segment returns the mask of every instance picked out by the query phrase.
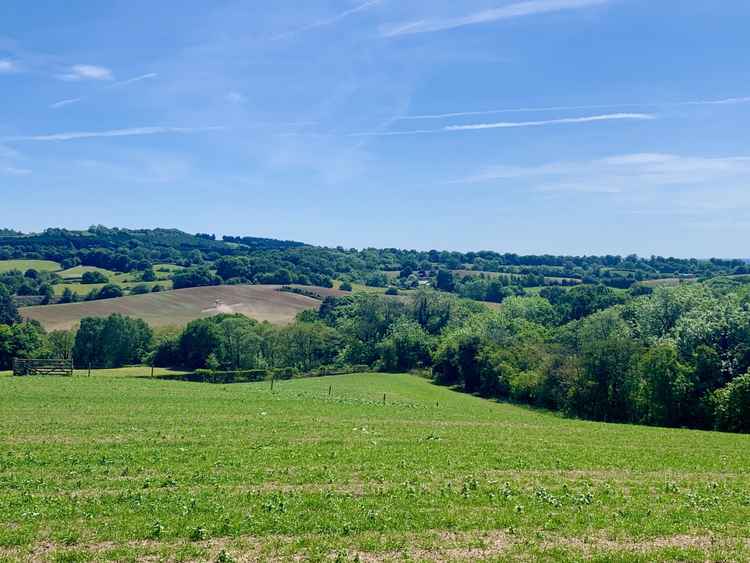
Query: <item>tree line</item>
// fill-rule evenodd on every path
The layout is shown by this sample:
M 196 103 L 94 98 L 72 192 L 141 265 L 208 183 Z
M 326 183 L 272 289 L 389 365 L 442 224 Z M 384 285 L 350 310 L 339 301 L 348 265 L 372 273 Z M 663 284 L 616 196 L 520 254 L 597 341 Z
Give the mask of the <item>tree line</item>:
M 0 233 L 0 259 L 45 259 L 60 262 L 65 269 L 80 265 L 97 267 L 119 272 L 145 271 L 157 263 L 171 263 L 193 269 L 175 277 L 179 287 L 217 283 L 219 277 L 223 283 L 296 283 L 304 285 L 327 285 L 333 279 L 381 286 L 390 282 L 385 272 L 397 273 L 400 287 L 418 287 L 420 280 L 434 279 L 439 271 L 470 270 L 474 272 L 500 273 L 518 277 L 510 284 L 515 287 L 548 285 L 544 278 L 559 278 L 558 284 L 597 283 L 619 288 L 628 288 L 643 280 L 667 277 L 686 277 L 707 278 L 722 275 L 750 274 L 750 269 L 744 260 L 705 260 L 652 256 L 577 256 L 523 255 L 490 251 L 458 252 L 431 250 L 324 248 L 296 242 L 250 237 L 223 237 L 223 241 L 210 234 L 193 235 L 172 229 L 134 230 L 93 226 L 84 231 L 48 229 L 41 233 L 23 235 L 13 232 Z M 475 282 L 466 281 L 466 291 L 473 294 L 480 291 Z
M 324 300 L 318 311 L 304 311 L 292 325 L 279 327 L 232 314 L 196 320 L 181 328 L 152 329 L 142 321 L 114 315 L 106 319 L 83 319 L 78 330 L 46 333 L 36 323 L 24 323 L 11 313 L 12 304 L 0 294 L 0 367 L 8 367 L 11 357 L 73 356 L 78 367 L 112 367 L 143 362 L 159 366 L 228 371 L 279 368 L 307 371 L 324 366 L 368 365 L 385 373 L 427 369 L 436 382 L 489 398 L 524 403 L 591 420 L 750 432 L 750 287 L 734 278 L 720 281 L 658 289 L 647 295 L 621 293 L 605 286 L 548 287 L 538 296 L 508 296 L 497 310 L 452 294 L 424 289 L 406 298 L 359 293 Z

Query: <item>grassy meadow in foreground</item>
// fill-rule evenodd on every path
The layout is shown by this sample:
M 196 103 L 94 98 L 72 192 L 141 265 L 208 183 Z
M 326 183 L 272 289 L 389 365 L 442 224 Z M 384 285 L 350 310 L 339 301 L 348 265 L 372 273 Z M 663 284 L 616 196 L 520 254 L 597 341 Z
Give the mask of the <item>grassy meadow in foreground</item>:
M 144 369 L 98 374 L 90 378 L 0 378 L 0 560 L 250 560 L 301 557 L 326 560 L 511 560 L 680 561 L 746 560 L 750 555 L 746 539 L 750 534 L 750 436 L 582 422 L 460 394 L 413 376 L 368 374 L 280 382 L 272 393 L 268 383 L 225 386 L 151 380 Z

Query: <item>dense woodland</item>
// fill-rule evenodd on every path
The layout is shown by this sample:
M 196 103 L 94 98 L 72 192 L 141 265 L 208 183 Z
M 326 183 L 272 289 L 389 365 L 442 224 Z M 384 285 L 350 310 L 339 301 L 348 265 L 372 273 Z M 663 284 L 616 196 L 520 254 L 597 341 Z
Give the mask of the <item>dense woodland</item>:
M 222 241 L 209 234 L 192 235 L 171 229 L 131 230 L 96 226 L 84 231 L 49 229 L 40 234 L 23 234 L 5 230 L 0 232 L 0 260 L 19 259 L 40 259 L 57 261 L 65 269 L 81 265 L 102 268 L 116 272 L 146 274 L 157 263 L 175 264 L 187 268 L 172 274 L 173 287 L 178 288 L 222 284 L 297 284 L 330 287 L 335 280 L 372 286 L 411 289 L 427 285 L 468 298 L 499 303 L 507 297 L 525 295 L 528 288 L 598 284 L 613 288 L 628 289 L 645 281 L 667 278 L 684 279 L 707 279 L 718 276 L 749 274 L 750 268 L 745 260 L 707 260 L 628 256 L 526 256 L 488 251 L 466 253 L 434 250 L 365 249 L 323 248 L 296 242 L 258 238 L 225 236 Z M 17 272 L 0 276 L 0 281 L 12 295 L 41 295 L 45 304 L 53 298 L 51 286 L 59 282 L 54 273 L 38 273 Z M 68 295 L 63 301 L 117 297 L 123 293 L 116 287 L 109 287 L 103 293 L 98 289 L 85 295 Z

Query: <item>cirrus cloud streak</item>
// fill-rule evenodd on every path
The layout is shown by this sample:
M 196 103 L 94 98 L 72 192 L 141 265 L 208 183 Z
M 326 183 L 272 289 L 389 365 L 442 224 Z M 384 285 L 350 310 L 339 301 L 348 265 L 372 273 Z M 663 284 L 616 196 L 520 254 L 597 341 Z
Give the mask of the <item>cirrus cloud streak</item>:
M 486 10 L 459 17 L 439 19 L 428 19 L 402 23 L 392 24 L 381 28 L 380 33 L 382 37 L 389 38 L 415 34 L 437 32 L 473 25 L 484 24 L 502 20 L 531 16 L 569 10 L 573 10 L 608 4 L 611 0 L 530 0 L 511 4 L 498 8 Z
M 346 136 L 352 137 L 385 136 L 399 136 L 431 134 L 466 131 L 475 131 L 497 129 L 506 129 L 536 127 L 570 124 L 584 124 L 598 122 L 630 120 L 644 121 L 658 119 L 657 115 L 641 113 L 617 113 L 570 118 L 563 118 L 535 121 L 485 123 L 447 126 L 435 129 L 428 129 L 397 131 L 378 131 L 351 133 Z
M 94 138 L 122 137 L 167 134 L 187 134 L 207 132 L 224 130 L 227 128 L 219 126 L 199 127 L 179 127 L 151 126 L 147 127 L 128 128 L 102 131 L 90 131 L 68 132 L 51 134 L 9 137 L 0 140 L 4 142 L 44 142 L 65 141 Z

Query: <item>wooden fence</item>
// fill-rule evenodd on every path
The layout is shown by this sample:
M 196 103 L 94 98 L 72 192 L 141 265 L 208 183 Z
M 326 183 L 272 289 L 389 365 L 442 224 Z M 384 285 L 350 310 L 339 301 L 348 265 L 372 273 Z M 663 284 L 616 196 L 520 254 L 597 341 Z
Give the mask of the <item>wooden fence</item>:
M 21 359 L 17 358 L 13 360 L 13 374 L 16 376 L 31 376 L 35 375 L 50 376 L 73 376 L 73 363 L 72 359 Z

